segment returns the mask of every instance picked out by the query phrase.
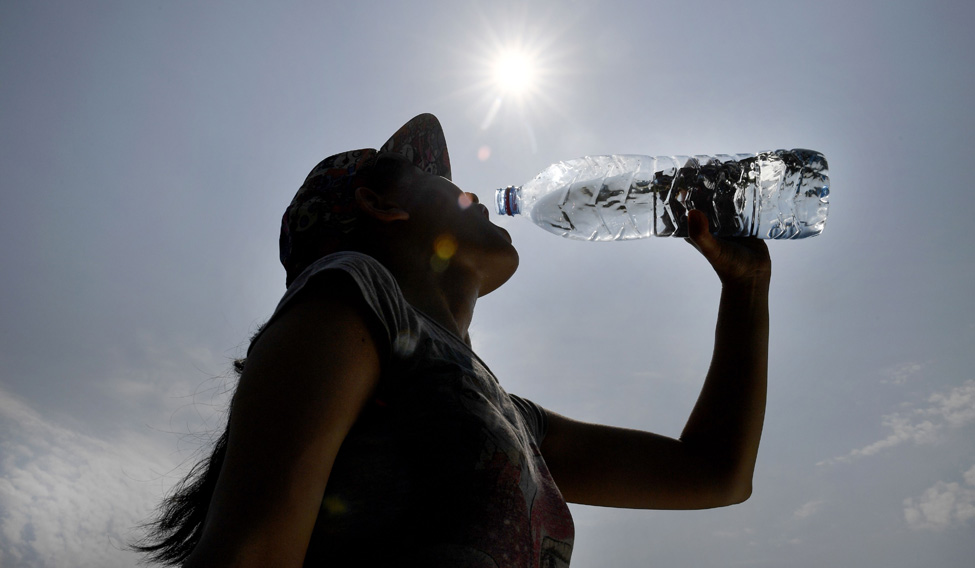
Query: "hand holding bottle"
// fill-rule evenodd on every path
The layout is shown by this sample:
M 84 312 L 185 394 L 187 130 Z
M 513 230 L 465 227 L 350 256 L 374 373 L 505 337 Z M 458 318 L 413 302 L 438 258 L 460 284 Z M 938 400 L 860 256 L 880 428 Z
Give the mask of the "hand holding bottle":
M 771 273 L 771 262 L 767 246 L 763 240 L 754 237 L 744 238 L 721 238 L 713 236 L 709 231 L 707 215 L 698 210 L 689 210 L 688 215 L 688 236 L 685 240 L 698 249 L 711 265 L 724 285 L 760 285 L 767 288 Z

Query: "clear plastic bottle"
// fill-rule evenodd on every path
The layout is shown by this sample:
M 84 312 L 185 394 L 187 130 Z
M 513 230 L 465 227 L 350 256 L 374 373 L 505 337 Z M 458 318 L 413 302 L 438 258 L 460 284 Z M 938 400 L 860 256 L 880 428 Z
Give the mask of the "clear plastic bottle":
M 592 241 L 626 240 L 655 236 L 685 237 L 687 233 L 687 209 L 699 209 L 708 216 L 711 232 L 720 236 L 755 236 L 766 239 L 795 239 L 818 235 L 824 228 L 828 210 L 829 179 L 826 159 L 821 153 L 801 148 L 749 154 L 650 157 L 635 155 L 590 156 L 552 164 L 524 186 L 498 189 L 496 197 L 499 214 L 529 216 L 534 223 L 551 232 L 568 238 Z

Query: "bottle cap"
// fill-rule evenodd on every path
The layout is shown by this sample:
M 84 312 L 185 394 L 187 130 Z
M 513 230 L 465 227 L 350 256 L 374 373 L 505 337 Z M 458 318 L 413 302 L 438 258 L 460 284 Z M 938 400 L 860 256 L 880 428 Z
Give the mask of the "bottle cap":
M 518 196 L 521 186 L 508 186 L 496 190 L 496 197 L 497 213 L 512 216 L 519 214 L 520 212 L 518 205 Z

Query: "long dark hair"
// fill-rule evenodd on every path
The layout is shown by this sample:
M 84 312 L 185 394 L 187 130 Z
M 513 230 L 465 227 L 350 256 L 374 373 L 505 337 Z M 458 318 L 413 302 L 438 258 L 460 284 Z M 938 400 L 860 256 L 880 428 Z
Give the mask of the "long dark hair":
M 215 443 L 209 455 L 195 464 L 184 478 L 176 484 L 157 509 L 156 518 L 142 526 L 145 531 L 145 536 L 129 547 L 133 550 L 142 553 L 146 562 L 176 566 L 185 561 L 200 540 L 210 503 L 226 453 L 230 417 L 228 412 L 227 425 Z M 237 359 L 232 365 L 238 380 L 244 369 L 245 359 Z

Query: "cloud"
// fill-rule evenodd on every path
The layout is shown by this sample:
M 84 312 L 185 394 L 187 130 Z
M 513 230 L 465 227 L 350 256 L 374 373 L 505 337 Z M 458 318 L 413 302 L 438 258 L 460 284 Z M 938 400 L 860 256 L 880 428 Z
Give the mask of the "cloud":
M 132 437 L 114 443 L 79 433 L 46 419 L 25 403 L 0 390 L 0 565 L 49 567 L 100 566 L 108 568 L 134 565 L 137 559 L 134 554 L 122 551 L 121 547 L 135 536 L 133 528 L 146 519 L 172 479 L 161 474 L 173 469 L 174 464 L 150 457 L 169 455 L 154 440 Z
M 922 364 L 914 362 L 897 365 L 886 369 L 882 372 L 887 378 L 881 380 L 882 383 L 889 384 L 895 384 L 899 385 L 904 384 L 910 379 L 917 375 L 922 369 Z
M 952 390 L 946 395 L 936 393 L 929 398 L 932 407 L 923 411 L 927 415 L 942 419 L 947 424 L 954 427 L 963 426 L 975 420 L 975 380 L 969 380 L 963 385 Z
M 711 533 L 716 537 L 726 539 L 743 540 L 750 539 L 755 535 L 756 531 L 754 528 L 746 527 L 737 527 L 739 528 L 716 530 Z
M 163 336 L 144 329 L 133 333 L 131 346 L 128 350 L 116 349 L 111 354 L 112 366 L 104 375 L 90 379 L 91 388 L 96 390 L 102 399 L 121 409 L 133 410 L 156 428 L 163 419 L 182 431 L 195 431 L 212 429 L 221 423 L 236 381 L 231 371 L 231 358 L 214 353 L 212 349 L 194 343 L 192 338 L 177 335 Z
M 939 441 L 941 432 L 947 428 L 959 428 L 975 421 L 975 380 L 969 380 L 961 385 L 953 388 L 946 393 L 936 393 L 927 398 L 926 407 L 910 409 L 883 416 L 881 425 L 890 430 L 889 436 L 860 448 L 852 450 L 847 454 L 818 462 L 817 465 L 830 465 L 836 463 L 848 463 L 859 458 L 876 454 L 884 450 L 909 442 L 916 444 L 933 444 Z
M 824 501 L 818 500 L 814 500 L 806 503 L 797 509 L 794 513 L 794 518 L 801 519 L 807 518 L 819 512 Z
M 975 516 L 975 465 L 963 474 L 964 483 L 955 482 L 947 483 L 940 481 L 923 492 L 920 497 L 904 499 L 904 516 L 909 527 L 916 530 L 943 530 L 954 525 L 964 525 Z

